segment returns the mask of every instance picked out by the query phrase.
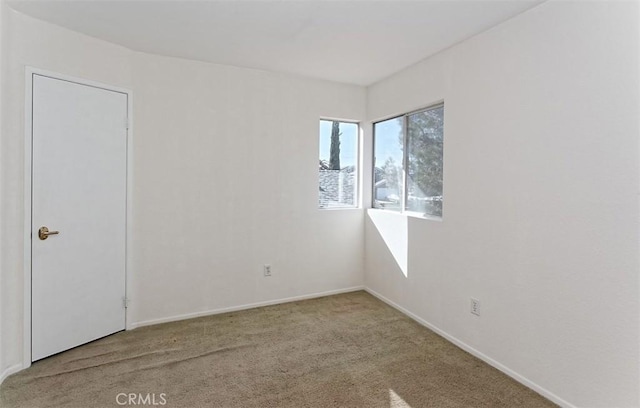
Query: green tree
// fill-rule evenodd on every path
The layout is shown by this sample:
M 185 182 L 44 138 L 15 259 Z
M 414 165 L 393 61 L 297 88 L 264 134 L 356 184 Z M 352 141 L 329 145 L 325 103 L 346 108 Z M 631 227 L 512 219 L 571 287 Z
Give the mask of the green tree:
M 401 175 L 402 169 L 397 165 L 392 157 L 388 157 L 384 164 L 381 168 L 384 181 L 385 179 L 386 188 L 399 193 L 400 189 Z
M 441 198 L 443 191 L 443 136 L 444 108 L 440 107 L 411 115 L 408 118 L 407 126 L 408 136 L 407 156 L 408 160 L 408 196 L 415 198 L 427 198 L 432 201 L 422 202 L 426 205 L 408 203 L 412 210 L 425 211 L 433 215 L 442 215 L 442 203 Z
M 329 166 L 330 170 L 341 170 L 340 161 L 340 141 L 339 122 L 335 121 L 332 124 L 332 128 L 330 146 L 330 153 Z

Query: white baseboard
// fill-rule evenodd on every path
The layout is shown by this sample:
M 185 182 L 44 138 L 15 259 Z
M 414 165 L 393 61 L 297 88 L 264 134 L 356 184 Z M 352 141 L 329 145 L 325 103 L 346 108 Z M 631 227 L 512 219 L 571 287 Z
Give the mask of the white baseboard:
M 458 339 L 395 303 L 372 289 L 365 287 L 365 291 L 406 315 L 424 326 L 428 328 L 455 345 L 504 373 L 527 387 L 535 391 L 541 395 L 564 408 L 577 408 L 577 407 L 537 384 L 477 350 Z
M 11 366 L 6 369 L 0 373 L 0 384 L 9 376 L 23 369 L 23 367 L 20 363 L 15 365 Z
M 164 318 L 152 319 L 144 321 L 132 323 L 127 329 L 134 329 L 140 327 L 164 323 L 200 317 L 238 311 L 260 307 L 310 299 L 345 293 L 364 290 L 364 286 L 357 286 L 353 287 L 335 290 L 292 297 L 272 300 L 242 305 L 216 309 L 198 312 L 176 315 Z

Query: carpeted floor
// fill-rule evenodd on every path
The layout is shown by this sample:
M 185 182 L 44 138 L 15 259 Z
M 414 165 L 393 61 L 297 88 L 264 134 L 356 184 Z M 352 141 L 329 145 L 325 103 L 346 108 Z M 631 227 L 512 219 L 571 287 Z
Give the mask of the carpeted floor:
M 555 405 L 493 368 L 458 348 L 365 292 L 346 294 L 164 324 L 119 333 L 35 363 L 32 367 L 6 379 L 0 388 L 0 406 L 4 408 L 74 407 L 81 408 L 131 406 L 128 394 L 134 394 L 136 405 L 190 408 L 203 407 L 293 407 L 383 407 L 388 408 L 455 407 L 551 407 Z

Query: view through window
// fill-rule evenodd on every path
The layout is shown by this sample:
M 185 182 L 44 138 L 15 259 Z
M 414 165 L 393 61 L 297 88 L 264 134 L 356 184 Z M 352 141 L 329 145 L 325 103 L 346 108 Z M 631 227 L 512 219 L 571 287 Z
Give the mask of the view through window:
M 374 174 L 373 197 L 374 207 L 400 211 L 419 213 L 427 216 L 442 217 L 443 191 L 443 139 L 444 105 L 438 105 L 421 111 L 374 123 Z
M 357 169 L 358 149 L 358 131 L 359 127 L 357 123 L 326 120 L 320 120 L 319 139 L 319 209 L 357 207 L 357 187 L 358 173 Z

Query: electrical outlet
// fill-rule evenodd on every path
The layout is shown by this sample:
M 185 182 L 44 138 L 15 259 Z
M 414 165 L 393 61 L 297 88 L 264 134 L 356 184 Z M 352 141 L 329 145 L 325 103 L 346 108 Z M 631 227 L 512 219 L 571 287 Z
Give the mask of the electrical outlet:
M 476 299 L 472 298 L 470 300 L 470 310 L 471 314 L 473 314 L 477 316 L 480 316 L 480 301 Z
M 266 277 L 270 277 L 271 275 L 271 265 L 267 264 L 265 264 L 263 268 L 264 276 Z

